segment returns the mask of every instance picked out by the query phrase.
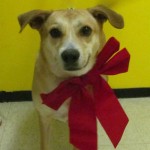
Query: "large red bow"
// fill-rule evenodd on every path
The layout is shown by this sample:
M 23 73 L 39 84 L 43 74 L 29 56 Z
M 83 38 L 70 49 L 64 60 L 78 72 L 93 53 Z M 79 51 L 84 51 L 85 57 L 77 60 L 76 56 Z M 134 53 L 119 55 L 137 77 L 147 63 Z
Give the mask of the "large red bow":
M 109 137 L 115 148 L 119 142 L 121 138 L 125 128 L 128 122 L 128 118 L 122 108 L 119 102 L 114 93 L 108 84 L 100 75 L 101 74 L 109 75 L 113 75 L 125 72 L 129 69 L 128 68 L 130 58 L 129 54 L 125 48 L 118 52 L 119 48 L 119 43 L 116 39 L 112 37 L 108 41 L 102 50 L 97 57 L 96 63 L 91 71 L 84 75 L 79 77 L 75 77 L 70 79 L 63 82 L 53 91 L 47 94 L 41 94 L 42 99 L 44 104 L 45 104 L 53 109 L 57 110 L 63 103 L 67 98 L 71 97 L 71 100 L 69 110 L 69 119 L 70 137 L 70 141 L 73 145 L 81 150 L 97 150 L 97 126 L 96 119 L 97 117 Z M 90 91 L 86 88 L 90 86 L 92 91 Z

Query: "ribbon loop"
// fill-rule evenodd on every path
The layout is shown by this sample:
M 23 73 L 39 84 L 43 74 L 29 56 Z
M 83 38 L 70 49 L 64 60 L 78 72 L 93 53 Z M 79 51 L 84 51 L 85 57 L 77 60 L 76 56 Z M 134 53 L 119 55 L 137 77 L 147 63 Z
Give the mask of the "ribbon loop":
M 100 66 L 106 63 L 104 62 L 107 62 L 110 58 L 115 53 L 119 50 L 120 44 L 114 37 L 111 37 L 107 42 L 102 50 L 99 54 L 97 58 L 97 62 L 95 67 L 97 68 L 98 67 L 102 67 Z
M 128 51 L 124 48 L 124 49 L 120 51 L 113 57 L 109 60 L 106 63 L 100 70 L 101 74 L 109 75 L 113 75 L 125 72 L 129 71 L 128 70 L 128 66 L 126 65 L 130 63 L 129 62 L 130 59 Z
M 73 94 L 76 87 L 74 86 L 69 85 L 69 83 L 65 83 L 65 82 L 59 86 L 50 93 L 52 94 L 45 94 L 45 93 L 43 94 L 42 92 L 41 97 L 43 100 L 43 104 L 44 104 L 51 107 L 52 109 L 56 110 L 60 109 L 59 108 L 64 102 L 67 98 L 71 97 L 72 93 Z M 67 86 L 69 88 L 64 88 Z

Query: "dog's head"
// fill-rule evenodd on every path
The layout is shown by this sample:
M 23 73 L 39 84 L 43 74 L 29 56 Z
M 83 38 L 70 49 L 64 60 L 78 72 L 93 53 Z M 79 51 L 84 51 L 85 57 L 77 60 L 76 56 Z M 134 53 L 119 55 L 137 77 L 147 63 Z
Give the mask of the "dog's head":
M 94 64 L 96 59 L 97 53 L 101 50 L 105 43 L 105 38 L 104 34 L 102 30 L 103 23 L 107 20 L 109 21 L 111 25 L 117 28 L 123 28 L 124 24 L 123 19 L 120 15 L 113 11 L 101 5 L 85 10 L 81 10 L 71 9 L 55 11 L 49 11 L 35 10 L 31 11 L 19 16 L 19 21 L 21 28 L 21 32 L 28 23 L 33 29 L 37 29 L 41 36 L 41 49 L 40 53 L 43 55 L 47 62 L 52 72 L 57 76 L 79 76 L 86 73 L 92 68 Z

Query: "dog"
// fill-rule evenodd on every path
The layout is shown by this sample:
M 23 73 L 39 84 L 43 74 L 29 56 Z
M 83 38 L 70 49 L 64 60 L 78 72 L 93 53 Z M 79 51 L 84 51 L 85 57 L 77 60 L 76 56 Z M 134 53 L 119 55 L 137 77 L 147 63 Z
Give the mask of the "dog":
M 94 7 L 86 9 L 71 9 L 52 11 L 38 10 L 34 10 L 23 14 L 18 17 L 19 22 L 21 27 L 21 32 L 28 23 L 31 27 L 39 32 L 41 39 L 39 55 L 38 55 L 35 66 L 33 81 L 32 95 L 36 110 L 38 111 L 41 133 L 41 150 L 57 150 L 50 143 L 53 137 L 53 130 L 58 130 L 51 127 L 54 120 L 58 120 L 66 123 L 68 118 L 68 110 L 70 99 L 66 100 L 65 102 L 58 111 L 52 109 L 43 104 L 40 95 L 42 93 L 48 93 L 53 90 L 63 81 L 69 78 L 82 75 L 87 73 L 92 68 L 95 63 L 97 54 L 101 51 L 106 42 L 105 35 L 103 31 L 103 24 L 108 20 L 110 24 L 116 28 L 120 29 L 124 27 L 123 17 L 119 14 L 112 10 L 102 5 L 99 5 Z M 58 150 L 67 150 L 60 147 L 59 146 Z M 73 149 L 78 150 L 74 147 Z

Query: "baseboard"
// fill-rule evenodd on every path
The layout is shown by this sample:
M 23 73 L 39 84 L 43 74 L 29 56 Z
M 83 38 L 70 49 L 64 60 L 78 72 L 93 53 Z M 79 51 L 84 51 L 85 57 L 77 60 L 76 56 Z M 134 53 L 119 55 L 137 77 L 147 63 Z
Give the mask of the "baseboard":
M 114 91 L 118 98 L 135 98 L 146 97 L 150 97 L 150 88 L 128 88 L 124 89 L 114 89 Z
M 31 101 L 32 100 L 31 91 L 17 91 L 9 92 L 1 91 L 0 94 L 0 102 L 16 102 L 27 101 Z
M 9 92 L 1 91 L 0 94 L 0 102 L 17 102 L 26 101 L 30 101 L 32 100 L 31 91 L 17 91 Z M 114 91 L 117 97 L 120 98 L 131 98 L 146 97 L 150 97 L 150 88 L 127 88 L 125 89 L 114 89 Z

